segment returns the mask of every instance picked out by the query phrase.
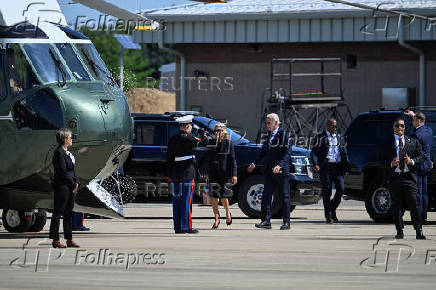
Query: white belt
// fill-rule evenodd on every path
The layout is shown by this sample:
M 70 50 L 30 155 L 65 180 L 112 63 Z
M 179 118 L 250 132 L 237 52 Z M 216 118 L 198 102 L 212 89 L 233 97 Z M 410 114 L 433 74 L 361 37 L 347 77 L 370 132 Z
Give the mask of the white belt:
M 195 157 L 194 155 L 188 155 L 190 156 L 175 157 L 175 160 L 176 162 L 181 161 L 192 159 L 196 158 Z

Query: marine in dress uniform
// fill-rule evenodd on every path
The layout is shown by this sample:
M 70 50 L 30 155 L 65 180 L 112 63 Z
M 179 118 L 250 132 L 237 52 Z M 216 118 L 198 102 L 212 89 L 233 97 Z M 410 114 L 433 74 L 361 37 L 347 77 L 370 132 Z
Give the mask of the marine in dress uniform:
M 183 116 L 175 120 L 180 124 L 180 132 L 171 138 L 168 145 L 167 156 L 168 175 L 173 184 L 173 220 L 175 233 L 188 233 L 193 234 L 198 233 L 198 230 L 192 228 L 192 200 L 195 187 L 196 169 L 194 150 L 201 139 L 194 137 L 191 133 L 193 115 Z

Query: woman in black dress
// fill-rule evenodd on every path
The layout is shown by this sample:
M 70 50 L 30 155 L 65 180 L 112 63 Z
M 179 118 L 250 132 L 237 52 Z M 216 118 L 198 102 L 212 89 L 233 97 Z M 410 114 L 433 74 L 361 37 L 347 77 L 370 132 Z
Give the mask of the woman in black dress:
M 212 227 L 212 230 L 218 228 L 220 221 L 220 215 L 218 207 L 219 198 L 226 212 L 226 222 L 229 226 L 232 222 L 232 217 L 229 208 L 229 203 L 228 198 L 234 194 L 231 189 L 232 185 L 237 184 L 237 167 L 234 148 L 229 137 L 226 126 L 221 123 L 214 126 L 215 139 L 209 140 L 209 151 L 206 160 L 206 171 L 209 182 L 209 194 L 211 195 L 212 205 L 215 221 Z
M 55 151 L 53 156 L 54 178 L 53 182 L 54 194 L 54 207 L 51 221 L 49 238 L 53 239 L 52 246 L 55 248 L 79 247 L 72 239 L 72 215 L 74 204 L 74 197 L 77 192 L 79 184 L 79 181 L 74 169 L 75 159 L 73 155 L 67 150 L 72 144 L 72 132 L 67 129 L 61 129 L 57 132 L 56 139 L 59 145 Z M 59 230 L 60 218 L 63 214 L 63 224 L 64 236 L 67 241 L 66 245 L 62 244 L 59 239 Z

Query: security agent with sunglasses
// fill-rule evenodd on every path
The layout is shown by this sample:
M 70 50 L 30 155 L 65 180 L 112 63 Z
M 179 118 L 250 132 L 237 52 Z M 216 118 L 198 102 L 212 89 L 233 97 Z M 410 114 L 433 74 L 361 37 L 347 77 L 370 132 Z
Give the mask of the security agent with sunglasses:
M 202 139 L 196 138 L 191 134 L 193 115 L 188 115 L 176 119 L 180 126 L 180 132 L 169 139 L 167 155 L 168 176 L 173 183 L 173 215 L 174 229 L 176 234 L 195 234 L 199 231 L 192 228 L 192 200 L 195 187 L 195 180 L 197 176 L 196 163 L 194 154 L 194 150 Z
M 311 159 L 314 171 L 319 172 L 322 191 L 323 202 L 326 221 L 329 224 L 338 222 L 336 210 L 340 204 L 342 196 L 344 192 L 344 175 L 349 169 L 349 162 L 346 148 L 342 137 L 337 131 L 337 124 L 336 120 L 332 118 L 327 121 L 326 130 L 317 136 L 313 145 L 311 153 Z M 332 192 L 332 183 L 334 183 L 336 191 L 333 198 L 331 198 Z
M 408 137 L 404 134 L 405 130 L 405 122 L 403 118 L 397 118 L 394 122 L 393 128 L 394 134 L 388 141 L 384 143 L 381 153 L 380 159 L 386 171 L 385 181 L 389 186 L 392 198 L 392 202 L 393 218 L 397 232 L 396 239 L 404 239 L 403 227 L 404 229 L 404 224 L 402 219 L 404 206 L 404 201 L 410 210 L 413 225 L 416 232 L 416 239 L 426 239 L 422 231 L 421 213 L 419 205 L 417 201 L 418 191 L 417 183 L 418 179 L 417 171 L 425 160 L 421 145 L 417 139 Z
M 261 223 L 255 224 L 255 228 L 271 229 L 271 205 L 273 192 L 277 190 L 278 194 L 282 197 L 283 203 L 283 223 L 280 230 L 290 230 L 290 170 L 289 165 L 292 148 L 287 131 L 279 127 L 280 122 L 277 114 L 273 113 L 267 115 L 266 121 L 266 125 L 269 132 L 265 141 L 262 146 L 261 154 L 257 160 L 249 165 L 247 171 L 251 173 L 257 165 L 263 162 L 264 168 L 264 190 L 261 205 Z

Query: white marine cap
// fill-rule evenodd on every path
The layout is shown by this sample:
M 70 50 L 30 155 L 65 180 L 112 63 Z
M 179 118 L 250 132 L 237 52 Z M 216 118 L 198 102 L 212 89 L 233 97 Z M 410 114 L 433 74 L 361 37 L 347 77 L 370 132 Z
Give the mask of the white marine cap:
M 185 115 L 187 116 L 180 117 L 175 119 L 175 121 L 181 124 L 187 124 L 192 123 L 192 119 L 195 117 L 192 115 Z

